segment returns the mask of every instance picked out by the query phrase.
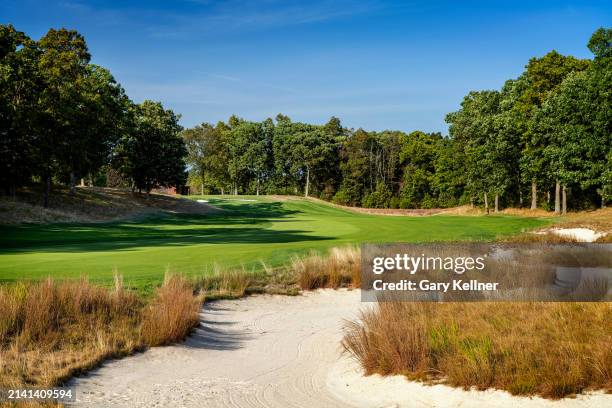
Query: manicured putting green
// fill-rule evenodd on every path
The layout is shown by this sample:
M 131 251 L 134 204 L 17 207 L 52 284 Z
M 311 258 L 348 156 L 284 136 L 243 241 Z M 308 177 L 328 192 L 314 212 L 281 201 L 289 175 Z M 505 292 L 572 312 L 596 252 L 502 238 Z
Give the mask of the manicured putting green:
M 413 217 L 380 216 L 352 213 L 326 204 L 303 200 L 276 201 L 266 198 L 245 197 L 231 198 L 214 197 L 194 197 L 206 200 L 225 211 L 206 215 L 180 214 L 163 214 L 127 221 L 97 224 L 62 224 L 7 226 L 0 227 L 0 281 L 12 281 L 24 279 L 89 277 L 92 281 L 111 282 L 115 270 L 122 274 L 126 283 L 140 288 L 160 282 L 166 270 L 190 274 L 206 274 L 216 264 L 228 267 L 258 268 L 262 260 L 273 267 L 287 261 L 294 254 L 312 250 L 324 250 L 331 247 L 364 242 L 419 242 L 449 240 L 493 240 L 497 237 L 516 233 L 544 225 L 549 221 L 541 219 L 500 216 L 476 217 L 445 216 Z

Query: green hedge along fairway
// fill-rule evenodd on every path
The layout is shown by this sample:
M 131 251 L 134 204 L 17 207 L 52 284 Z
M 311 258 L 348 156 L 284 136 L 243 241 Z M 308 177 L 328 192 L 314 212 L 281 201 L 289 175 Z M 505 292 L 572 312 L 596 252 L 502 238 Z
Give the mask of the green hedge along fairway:
M 60 224 L 5 226 L 0 227 L 0 283 L 23 279 L 62 278 L 77 278 L 87 275 L 90 280 L 106 283 L 112 282 L 114 270 L 123 275 L 126 284 L 139 288 L 149 287 L 160 282 L 166 270 L 193 275 L 204 274 L 212 270 L 214 263 L 224 267 L 240 267 L 244 265 L 248 270 L 260 268 L 260 260 L 275 267 L 289 260 L 293 254 L 364 242 L 417 242 L 451 240 L 489 240 L 545 225 L 549 220 L 500 216 L 477 217 L 443 216 L 413 217 L 381 216 L 353 213 L 326 204 L 303 200 L 274 201 L 268 198 L 216 196 L 191 198 L 205 199 L 224 211 L 206 215 L 184 214 L 162 214 L 130 221 L 94 224 Z

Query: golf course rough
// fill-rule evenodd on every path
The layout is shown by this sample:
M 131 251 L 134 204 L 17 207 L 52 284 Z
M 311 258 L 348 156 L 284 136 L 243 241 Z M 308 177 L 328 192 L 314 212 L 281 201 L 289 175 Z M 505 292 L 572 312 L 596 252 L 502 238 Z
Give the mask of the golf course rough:
M 351 212 L 323 203 L 296 199 L 279 201 L 269 198 L 249 197 L 191 196 L 194 200 L 205 199 L 212 205 L 223 210 L 210 214 L 186 214 L 168 213 L 152 215 L 134 220 L 105 223 L 74 224 L 16 225 L 0 226 L 0 282 L 9 282 L 23 279 L 66 278 L 88 277 L 92 281 L 111 284 L 114 273 L 121 273 L 126 284 L 136 287 L 150 286 L 161 282 L 166 271 L 195 275 L 210 273 L 215 266 L 243 268 L 250 270 L 261 268 L 261 260 L 272 266 L 277 266 L 289 260 L 293 255 L 315 250 L 323 251 L 331 247 L 366 242 L 413 242 L 479 240 L 486 241 L 540 227 L 550 222 L 544 219 L 503 216 L 456 216 L 396 217 L 363 214 Z

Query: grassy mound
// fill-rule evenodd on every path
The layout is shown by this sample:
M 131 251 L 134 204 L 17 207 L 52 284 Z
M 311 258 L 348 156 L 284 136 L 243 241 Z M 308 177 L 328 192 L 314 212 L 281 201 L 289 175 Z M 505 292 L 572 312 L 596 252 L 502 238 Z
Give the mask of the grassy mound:
M 167 211 L 194 214 L 205 214 L 216 210 L 210 206 L 203 205 L 186 199 L 158 194 L 145 195 L 135 194 L 128 190 L 96 187 L 79 187 L 73 196 L 66 187 L 56 186 L 50 198 L 48 209 L 41 206 L 41 192 L 33 190 L 20 191 L 15 198 L 0 196 L 0 224 L 16 224 L 81 223 L 103 222 L 107 221 L 132 219 L 147 215 L 163 213 Z

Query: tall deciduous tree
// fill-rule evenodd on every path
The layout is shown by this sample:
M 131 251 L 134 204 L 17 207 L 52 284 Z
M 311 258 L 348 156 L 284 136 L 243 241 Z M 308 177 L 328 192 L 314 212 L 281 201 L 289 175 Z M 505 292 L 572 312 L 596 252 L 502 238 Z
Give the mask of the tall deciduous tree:
M 132 129 L 123 137 L 120 147 L 120 155 L 121 169 L 124 174 L 132 179 L 135 187 L 148 193 L 154 188 L 158 187 L 181 186 L 186 182 L 186 164 L 184 159 L 187 154 L 184 142 L 180 135 L 182 128 L 178 123 L 179 118 L 173 111 L 164 109 L 161 103 L 147 100 L 140 105 L 133 106 L 134 123 Z
M 43 87 L 37 68 L 37 61 L 40 54 L 34 41 L 10 25 L 0 25 L 0 184 L 8 194 L 14 195 L 17 187 L 27 183 L 38 168 L 38 139 L 40 135 L 38 107 L 38 95 Z
M 325 179 L 325 164 L 327 160 L 332 160 L 336 151 L 336 143 L 332 136 L 323 129 L 314 127 L 303 126 L 303 129 L 293 134 L 289 141 L 289 148 L 291 159 L 291 164 L 290 169 L 296 179 L 302 180 L 304 187 L 304 196 L 308 197 L 311 190 L 311 182 L 320 182 Z
M 497 138 L 496 117 L 499 113 L 500 93 L 495 91 L 483 91 L 479 92 L 472 92 L 464 98 L 459 111 L 449 114 L 446 119 L 450 125 L 449 132 L 454 141 L 462 146 L 465 154 L 466 186 L 473 198 L 481 194 L 487 213 L 489 209 L 489 195 L 494 192 L 497 203 L 500 192 L 503 192 L 505 182 L 503 178 L 504 171 L 503 164 L 496 160 L 497 156 L 496 150 L 498 142 Z
M 374 143 L 372 136 L 367 132 L 362 129 L 358 129 L 357 131 L 347 137 L 340 149 L 340 168 L 342 176 L 341 186 L 334 196 L 334 201 L 340 204 L 356 206 L 360 204 L 363 197 L 369 189 L 368 184 L 370 168 L 369 161 L 370 144 Z
M 115 80 L 109 70 L 97 65 L 89 64 L 86 68 L 86 74 L 83 80 L 80 91 L 80 111 L 78 117 L 79 131 L 69 142 L 67 146 L 69 161 L 65 167 L 70 179 L 71 188 L 75 190 L 75 177 L 82 177 L 95 172 L 102 166 L 110 161 L 110 157 L 124 130 L 124 122 L 131 103 L 125 94 L 124 90 Z
M 418 130 L 409 134 L 404 140 L 401 152 L 399 156 L 404 170 L 401 194 L 402 199 L 401 204 L 401 208 L 417 208 L 423 206 L 435 206 L 433 202 L 433 195 L 431 187 L 435 170 L 435 160 L 438 154 L 439 145 L 441 138 L 441 134 L 427 134 Z
M 193 128 L 184 130 L 183 137 L 188 153 L 186 159 L 187 163 L 190 167 L 191 174 L 197 176 L 200 189 L 203 194 L 205 186 L 224 193 L 228 177 L 228 169 L 227 165 L 228 155 L 226 139 L 227 131 L 225 124 L 221 122 L 216 127 L 210 124 L 204 123 Z
M 545 146 L 543 155 L 549 173 L 558 183 L 555 211 L 565 213 L 567 208 L 567 190 L 572 188 L 584 191 L 594 188 L 599 192 L 602 207 L 609 196 L 609 160 L 612 147 L 612 74 L 612 65 L 608 50 L 612 45 L 610 31 L 598 30 L 593 36 L 589 44 L 595 55 L 595 61 L 587 70 L 570 74 L 547 99 L 535 118 L 533 127 L 535 136 L 540 138 Z M 608 41 L 606 45 L 600 43 Z
M 41 109 L 43 116 L 43 129 L 45 130 L 41 136 L 41 153 L 39 157 L 42 169 L 42 174 L 45 185 L 45 194 L 44 205 L 48 206 L 48 197 L 51 186 L 51 178 L 55 172 L 61 172 L 63 167 L 69 169 L 71 185 L 74 186 L 76 178 L 75 170 L 78 165 L 82 144 L 78 142 L 82 135 L 84 123 L 82 122 L 83 106 L 83 91 L 90 55 L 84 38 L 76 30 L 58 29 L 51 29 L 39 40 L 38 44 L 42 53 L 38 61 L 38 69 L 44 81 L 44 87 L 40 95 Z
M 554 89 L 571 73 L 584 70 L 589 66 L 589 61 L 577 59 L 571 56 L 564 56 L 553 50 L 541 58 L 532 58 L 527 65 L 524 77 L 526 84 L 517 102 L 517 110 L 524 114 L 521 123 L 527 124 L 527 128 L 522 138 L 521 170 L 523 179 L 531 181 L 532 199 L 532 208 L 537 199 L 533 196 L 536 194 L 538 181 L 548 187 L 551 181 L 556 182 L 556 189 L 559 190 L 558 180 L 550 180 L 544 178 L 551 173 L 543 169 L 544 161 L 543 155 L 545 146 L 541 138 L 531 132 L 534 125 L 531 120 Z M 557 207 L 560 201 L 556 200 Z

